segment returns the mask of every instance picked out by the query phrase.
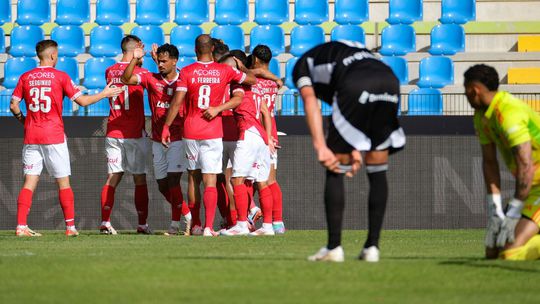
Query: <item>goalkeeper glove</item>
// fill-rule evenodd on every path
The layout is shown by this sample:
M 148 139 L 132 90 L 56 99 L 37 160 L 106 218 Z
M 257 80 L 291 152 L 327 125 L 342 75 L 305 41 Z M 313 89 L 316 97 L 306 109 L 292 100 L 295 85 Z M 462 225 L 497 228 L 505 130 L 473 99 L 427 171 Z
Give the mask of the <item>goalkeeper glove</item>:
M 488 221 L 486 230 L 485 241 L 485 246 L 489 248 L 494 248 L 496 243 L 497 237 L 499 233 L 502 223 L 505 217 L 504 213 L 502 209 L 502 200 L 500 194 L 490 194 L 487 196 L 488 210 Z
M 497 238 L 497 247 L 504 247 L 508 243 L 513 243 L 515 239 L 515 227 L 521 216 L 521 212 L 523 207 L 523 203 L 520 199 L 513 198 L 508 205 L 508 209 L 506 213 L 506 217 L 504 219 L 502 223 L 500 232 Z

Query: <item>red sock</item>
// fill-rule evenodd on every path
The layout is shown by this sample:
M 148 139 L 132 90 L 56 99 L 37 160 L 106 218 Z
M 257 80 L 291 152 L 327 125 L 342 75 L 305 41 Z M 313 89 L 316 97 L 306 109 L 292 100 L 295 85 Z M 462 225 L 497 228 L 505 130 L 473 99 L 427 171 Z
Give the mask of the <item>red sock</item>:
M 238 215 L 238 221 L 247 221 L 248 194 L 247 191 L 245 183 L 240 185 L 237 185 L 233 186 L 234 190 L 234 194 L 236 210 Z
M 171 207 L 172 215 L 172 221 L 180 221 L 182 212 L 182 207 L 181 205 L 183 201 L 183 197 L 180 185 L 175 186 L 169 189 Z
M 281 222 L 283 220 L 282 217 L 282 192 L 280 187 L 278 183 L 276 182 L 274 183 L 269 185 L 269 187 L 272 192 L 273 202 L 273 206 L 272 211 L 273 221 L 277 222 Z
M 181 206 L 181 213 L 184 217 L 185 216 L 190 213 L 190 210 L 186 202 L 184 200 Z
M 249 209 L 247 209 L 248 211 L 253 208 L 256 207 L 253 197 L 254 197 L 254 193 L 253 182 L 249 180 L 245 180 L 245 182 L 248 198 Z
M 213 229 L 214 218 L 217 205 L 217 191 L 216 187 L 206 187 L 203 196 L 203 201 L 205 209 L 205 228 L 209 228 Z
M 64 218 L 67 227 L 68 226 L 74 226 L 74 196 L 73 192 L 71 188 L 66 188 L 64 189 L 60 189 L 59 192 L 59 198 L 62 209 L 63 210 Z
M 148 211 L 149 199 L 147 185 L 145 184 L 143 185 L 136 185 L 135 188 L 135 200 L 134 198 L 136 208 L 138 215 L 138 224 L 140 225 L 144 225 L 147 223 Z
M 27 218 L 30 208 L 32 204 L 32 199 L 33 193 L 30 189 L 24 188 L 22 188 L 19 194 L 17 201 L 17 219 L 18 225 L 27 225 Z
M 229 214 L 227 218 L 227 223 L 228 227 L 232 227 L 232 226 L 236 225 L 237 221 L 237 217 L 238 215 L 236 209 L 234 209 L 229 211 Z
M 272 222 L 272 210 L 273 200 L 272 193 L 269 187 L 264 187 L 266 188 L 259 188 L 259 198 L 260 204 L 263 214 L 263 223 L 267 223 L 271 224 Z
M 229 207 L 229 199 L 224 180 L 218 180 L 217 187 L 217 203 L 220 214 L 222 218 L 226 219 L 230 216 Z
M 110 218 L 114 204 L 115 189 L 116 188 L 109 185 L 104 185 L 102 189 L 101 196 L 101 220 L 103 221 L 110 222 Z
M 194 202 L 189 202 L 189 204 L 188 206 L 192 215 L 192 226 L 202 226 L 200 216 L 200 202 L 198 201 Z

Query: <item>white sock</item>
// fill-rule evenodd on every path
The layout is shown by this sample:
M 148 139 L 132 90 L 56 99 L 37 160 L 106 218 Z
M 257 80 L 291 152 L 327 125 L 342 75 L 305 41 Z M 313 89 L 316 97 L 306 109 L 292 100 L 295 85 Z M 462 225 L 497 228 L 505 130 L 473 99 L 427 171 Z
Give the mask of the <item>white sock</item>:
M 187 221 L 191 221 L 192 220 L 192 216 L 191 213 L 189 213 L 184 216 L 184 217 Z
M 143 224 L 145 225 L 138 225 L 139 228 L 143 228 L 143 229 L 148 227 L 148 224 Z
M 248 225 L 247 221 L 237 221 L 237 225 L 241 228 L 243 228 L 243 229 L 248 227 Z
M 70 230 L 76 230 L 75 226 L 74 225 L 70 225 L 65 227 L 67 228 L 65 229 Z
M 27 225 L 17 225 L 17 229 L 24 229 L 28 227 Z
M 263 223 L 262 228 L 265 230 L 273 230 L 272 224 L 270 223 Z
M 273 225 L 283 225 L 285 224 L 281 221 L 277 221 L 279 222 L 273 222 Z
M 101 224 L 102 226 L 111 227 L 111 225 L 110 221 L 102 221 Z

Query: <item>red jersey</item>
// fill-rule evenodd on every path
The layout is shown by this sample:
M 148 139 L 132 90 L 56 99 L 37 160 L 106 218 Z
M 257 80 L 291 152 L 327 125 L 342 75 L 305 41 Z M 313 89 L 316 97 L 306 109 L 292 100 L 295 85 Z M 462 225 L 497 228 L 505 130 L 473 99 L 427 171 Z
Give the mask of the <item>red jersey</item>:
M 239 141 L 239 132 L 233 110 L 227 110 L 222 112 L 222 117 L 223 137 L 223 141 Z M 231 93 L 226 93 L 224 96 L 224 103 L 229 101 L 233 93 L 230 90 L 230 86 L 229 84 L 226 91 Z
M 243 86 L 237 85 L 233 87 L 233 92 L 241 89 L 244 93 L 244 97 L 241 104 L 236 108 L 234 110 L 235 115 L 239 131 L 239 139 L 243 140 L 246 131 L 252 127 L 255 127 L 266 144 L 268 144 L 268 139 L 266 131 L 262 124 L 260 118 L 260 107 L 262 99 L 260 95 L 260 92 L 257 86 Z
M 177 87 L 177 78 L 167 82 L 159 73 L 145 73 L 137 75 L 139 84 L 146 89 L 148 93 L 148 97 L 152 113 L 152 140 L 159 142 L 161 142 L 161 138 L 162 130 L 166 120 L 167 112 Z M 177 115 L 177 116 L 170 127 L 171 141 L 178 141 L 182 139 L 183 123 L 181 115 Z
M 144 110 L 143 87 L 139 85 L 123 85 L 120 79 L 126 68 L 129 64 L 128 62 L 120 62 L 111 66 L 106 70 L 105 75 L 107 83 L 113 83 L 112 87 L 119 86 L 123 88 L 124 92 L 118 96 L 109 98 L 110 112 L 108 119 L 106 136 L 116 138 L 139 138 L 142 136 L 145 124 Z M 134 70 L 134 74 L 148 73 L 147 70 L 136 66 Z
M 277 142 L 278 140 L 277 129 L 275 117 L 275 103 L 277 98 L 278 90 L 279 90 L 277 85 L 274 81 L 266 79 L 261 78 L 257 78 L 257 86 L 259 87 L 260 95 L 265 103 L 266 102 L 269 111 L 271 115 L 272 121 L 272 136 Z
M 23 99 L 26 101 L 27 115 L 24 127 L 24 144 L 59 144 L 65 141 L 64 127 L 62 117 L 63 101 L 64 95 L 73 101 L 81 95 L 81 92 L 67 74 L 52 67 L 48 66 L 40 66 L 22 74 L 11 98 L 19 101 Z
M 246 74 L 235 69 L 227 65 L 213 62 L 201 62 L 199 61 L 183 68 L 181 73 L 177 91 L 182 91 L 187 92 L 185 106 L 186 112 L 184 128 L 184 137 L 190 139 L 198 140 L 223 138 L 223 131 L 221 114 L 209 121 L 203 117 L 204 111 L 210 107 L 215 107 L 220 105 L 223 101 L 225 93 L 229 93 L 227 89 L 227 85 L 232 82 L 241 83 L 245 80 Z

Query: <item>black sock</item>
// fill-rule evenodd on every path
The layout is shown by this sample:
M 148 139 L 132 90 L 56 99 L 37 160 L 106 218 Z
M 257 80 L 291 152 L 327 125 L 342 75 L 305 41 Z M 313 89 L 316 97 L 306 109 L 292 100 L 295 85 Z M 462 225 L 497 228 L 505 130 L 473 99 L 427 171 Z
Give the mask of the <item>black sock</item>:
M 368 172 L 370 171 L 370 167 L 377 172 L 371 172 L 367 174 L 368 176 L 370 186 L 369 190 L 368 213 L 368 237 L 364 246 L 366 248 L 373 246 L 379 247 L 379 239 L 384 217 L 388 194 L 388 188 L 386 176 L 385 164 L 384 166 L 368 166 Z M 376 171 L 378 169 L 384 168 L 384 170 Z
M 337 174 L 330 171 L 326 171 L 325 195 L 324 199 L 328 231 L 328 241 L 327 248 L 331 250 L 341 245 L 341 235 L 342 223 L 345 200 L 343 174 Z

